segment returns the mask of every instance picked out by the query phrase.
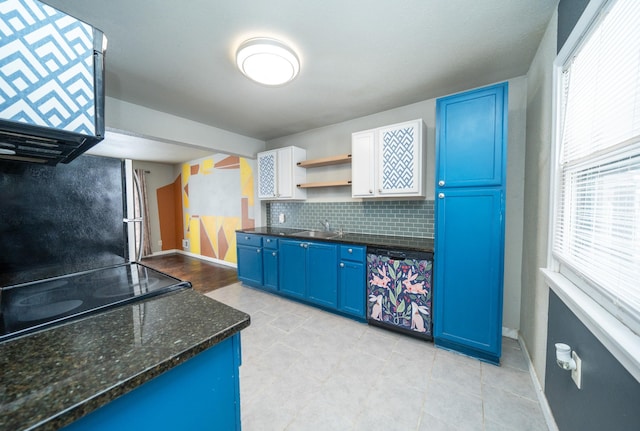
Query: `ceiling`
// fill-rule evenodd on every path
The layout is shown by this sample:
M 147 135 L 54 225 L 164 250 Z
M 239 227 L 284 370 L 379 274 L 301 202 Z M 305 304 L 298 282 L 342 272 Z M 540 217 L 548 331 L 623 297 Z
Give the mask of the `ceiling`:
M 43 1 L 101 29 L 109 39 L 106 61 L 106 91 L 108 96 L 264 141 L 523 75 L 527 71 L 558 0 L 329 0 L 317 1 L 285 0 L 191 0 L 187 2 L 172 0 L 45 0 Z M 235 49 L 246 39 L 260 36 L 274 37 L 290 45 L 301 59 L 301 72 L 292 83 L 279 87 L 266 87 L 249 80 L 237 70 L 234 61 Z

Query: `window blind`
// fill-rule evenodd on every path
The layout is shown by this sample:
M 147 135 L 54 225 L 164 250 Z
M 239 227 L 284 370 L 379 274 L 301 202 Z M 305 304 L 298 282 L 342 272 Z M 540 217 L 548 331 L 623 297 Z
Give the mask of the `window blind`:
M 563 70 L 559 180 L 560 188 L 554 225 L 553 252 L 556 258 L 579 277 L 604 300 L 601 304 L 638 332 L 640 328 L 640 3 L 636 0 L 619 0 L 609 2 Z

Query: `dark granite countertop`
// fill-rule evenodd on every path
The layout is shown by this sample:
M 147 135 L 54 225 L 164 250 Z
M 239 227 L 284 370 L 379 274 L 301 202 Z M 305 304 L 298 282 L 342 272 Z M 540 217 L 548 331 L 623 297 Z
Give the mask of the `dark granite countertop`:
M 410 237 L 398 236 L 376 235 L 369 234 L 344 232 L 342 236 L 331 238 L 312 238 L 296 235 L 307 230 L 305 229 L 270 227 L 256 227 L 258 228 L 240 229 L 236 232 L 250 233 L 273 236 L 277 236 L 310 241 L 323 241 L 347 244 L 364 245 L 370 247 L 376 247 L 397 248 L 403 250 L 419 251 L 430 252 L 434 252 L 434 238 L 428 238 Z
M 185 289 L 121 307 L 8 341 L 0 344 L 0 430 L 52 430 L 59 429 L 227 338 L 250 325 L 250 317 L 244 313 L 189 289 Z

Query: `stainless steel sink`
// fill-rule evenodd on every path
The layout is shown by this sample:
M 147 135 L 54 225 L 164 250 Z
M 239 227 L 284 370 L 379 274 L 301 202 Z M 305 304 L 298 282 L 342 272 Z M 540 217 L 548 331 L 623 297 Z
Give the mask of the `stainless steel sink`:
M 341 236 L 340 232 L 330 231 L 322 231 L 311 230 L 305 231 L 294 233 L 293 236 L 302 237 L 314 238 L 327 239 L 337 238 Z

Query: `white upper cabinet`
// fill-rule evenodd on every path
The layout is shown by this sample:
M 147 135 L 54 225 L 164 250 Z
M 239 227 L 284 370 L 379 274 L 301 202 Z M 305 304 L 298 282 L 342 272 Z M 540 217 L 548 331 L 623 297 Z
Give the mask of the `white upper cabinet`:
M 297 187 L 297 185 L 306 182 L 306 170 L 296 164 L 306 159 L 306 150 L 296 147 L 291 146 L 259 153 L 257 154 L 258 170 L 258 198 L 266 200 L 299 200 L 306 199 L 306 190 Z
M 352 134 L 352 194 L 353 198 L 398 197 L 425 197 L 425 153 L 423 121 L 419 119 Z

